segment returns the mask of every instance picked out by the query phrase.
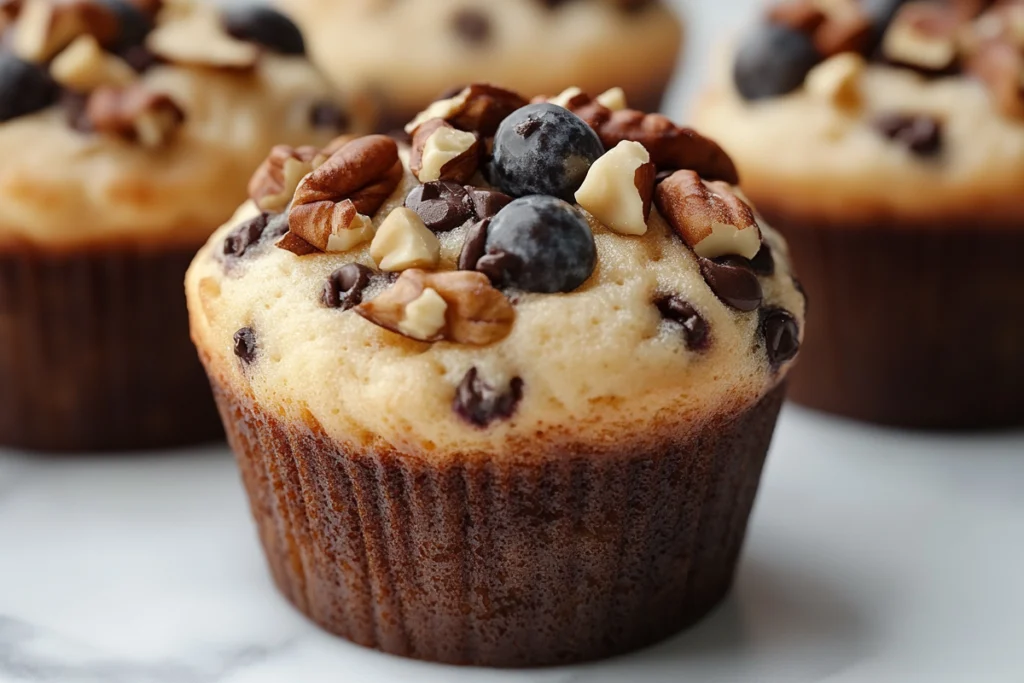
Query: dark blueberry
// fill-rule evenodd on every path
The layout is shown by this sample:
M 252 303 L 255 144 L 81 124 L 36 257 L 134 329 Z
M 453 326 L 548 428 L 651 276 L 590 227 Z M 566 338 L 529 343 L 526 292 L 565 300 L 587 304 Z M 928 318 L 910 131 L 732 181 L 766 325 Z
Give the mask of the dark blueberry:
M 374 272 L 365 266 L 355 263 L 349 263 L 331 273 L 321 293 L 321 300 L 324 305 L 330 308 L 337 308 L 346 311 L 358 305 L 362 302 L 363 293 L 371 281 Z
M 234 344 L 233 346 L 234 354 L 246 364 L 251 364 L 255 358 L 257 353 L 257 345 L 255 331 L 250 327 L 243 327 L 236 332 L 233 337 Z
M 694 306 L 677 295 L 662 295 L 655 300 L 655 304 L 664 319 L 681 327 L 687 346 L 691 350 L 698 351 L 706 349 L 709 344 L 709 327 L 707 322 Z
M 738 257 L 723 257 L 716 260 L 701 258 L 700 265 L 702 274 L 707 284 L 719 299 L 732 308 L 746 312 L 753 311 L 759 307 L 763 298 L 761 286 L 748 260 Z
M 887 113 L 879 115 L 872 120 L 873 126 L 884 136 L 903 146 L 914 154 L 920 156 L 933 156 L 942 150 L 942 125 L 940 120 L 928 115 L 921 115 L 897 113 Z
M 764 340 L 767 356 L 772 367 L 776 369 L 796 356 L 800 348 L 799 327 L 794 317 L 786 310 L 779 308 L 763 309 L 760 314 L 760 331 Z
M 491 172 L 493 184 L 511 196 L 518 197 L 537 194 L 554 196 L 571 203 L 590 167 L 605 151 L 595 131 L 581 119 L 563 107 L 547 103 L 537 103 L 520 108 L 503 120 L 495 136 Z
M 477 270 L 484 272 L 497 284 L 532 292 L 552 293 L 574 291 L 591 276 L 596 264 L 596 248 L 591 230 L 583 215 L 571 205 L 553 197 L 542 195 L 535 195 L 514 200 L 493 218 L 487 231 L 485 255 L 477 262 Z
M 786 94 L 798 88 L 802 85 L 807 74 L 822 58 L 815 48 L 811 38 L 805 34 L 780 24 L 766 23 L 757 27 L 741 45 L 734 64 L 733 75 L 735 84 L 740 94 L 747 100 L 770 98 Z
M 756 274 L 766 276 L 770 276 L 774 274 L 775 270 L 775 263 L 773 253 L 771 248 L 766 242 L 762 241 L 760 249 L 756 255 L 750 261 L 750 265 Z
M 487 235 L 491 219 L 486 218 L 471 226 L 467 231 L 457 265 L 459 270 L 476 270 L 477 263 L 485 254 Z
M 267 6 L 241 6 L 222 9 L 222 23 L 227 33 L 236 39 L 258 44 L 268 49 L 282 54 L 297 55 L 305 55 L 305 44 L 301 31 L 287 16 Z
M 113 51 L 120 53 L 127 51 L 129 48 L 142 45 L 154 26 L 152 17 L 127 0 L 101 0 L 102 4 L 108 7 L 118 18 L 119 31 L 115 42 L 111 47 Z
M 265 212 L 249 220 L 233 229 L 226 237 L 223 244 L 223 255 L 227 261 L 242 259 L 256 247 L 263 243 L 275 240 L 285 234 L 288 229 L 288 219 L 285 213 L 273 215 Z
M 434 232 L 445 232 L 460 226 L 475 217 L 473 203 L 465 187 L 450 181 L 433 181 L 414 187 L 406 197 L 405 206 L 418 214 L 428 228 Z
M 492 27 L 490 18 L 477 8 L 461 8 L 452 16 L 451 25 L 456 34 L 466 43 L 472 45 L 482 45 L 488 41 L 492 33 Z
M 33 113 L 49 106 L 57 100 L 59 93 L 59 88 L 43 67 L 22 60 L 7 52 L 0 52 L 0 122 Z
M 496 420 L 510 418 L 523 396 L 523 381 L 517 377 L 512 379 L 507 390 L 500 392 L 480 378 L 477 368 L 473 367 L 467 373 L 457 388 L 452 406 L 454 411 L 464 420 L 478 427 L 485 427 Z
M 310 110 L 310 123 L 314 128 L 339 132 L 343 132 L 348 129 L 350 122 L 349 116 L 337 103 L 329 101 L 322 101 L 314 104 Z

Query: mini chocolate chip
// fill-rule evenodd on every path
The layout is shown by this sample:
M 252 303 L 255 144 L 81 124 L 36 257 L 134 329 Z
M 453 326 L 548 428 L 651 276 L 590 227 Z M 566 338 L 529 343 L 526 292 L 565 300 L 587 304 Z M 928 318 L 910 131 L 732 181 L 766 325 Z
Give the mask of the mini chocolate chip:
M 477 262 L 485 253 L 487 233 L 491 218 L 486 218 L 470 226 L 467 231 L 457 264 L 459 270 L 475 270 Z
M 750 261 L 750 265 L 756 274 L 766 276 L 770 276 L 774 274 L 775 270 L 775 264 L 773 252 L 770 247 L 766 242 L 762 241 L 760 250 Z
M 321 293 L 321 300 L 324 305 L 330 308 L 338 308 L 345 312 L 361 303 L 363 292 L 370 283 L 373 271 L 365 266 L 355 263 L 349 263 L 331 273 Z
M 117 16 L 119 29 L 115 43 L 111 48 L 113 52 L 121 53 L 132 47 L 143 45 L 154 26 L 153 18 L 134 4 L 125 0 L 102 0 L 102 4 L 108 8 Z
M 524 262 L 519 256 L 503 251 L 495 251 L 483 255 L 476 262 L 475 270 L 484 274 L 490 279 L 493 284 L 500 286 L 509 280 L 514 280 L 523 269 Z
M 314 128 L 340 132 L 347 130 L 350 124 L 350 119 L 348 115 L 337 103 L 329 101 L 316 102 L 311 108 L 309 118 L 310 123 Z
M 222 23 L 227 33 L 236 39 L 255 43 L 278 53 L 292 55 L 305 55 L 305 45 L 301 31 L 287 16 L 267 6 L 239 6 L 222 9 Z
M 257 353 L 257 345 L 255 331 L 250 327 L 243 327 L 236 332 L 233 337 L 234 343 L 234 354 L 246 364 L 251 364 L 255 358 Z
M 461 8 L 452 17 L 452 26 L 458 36 L 471 45 L 481 45 L 487 42 L 492 32 L 491 19 L 485 14 L 476 8 Z
M 709 344 L 709 325 L 702 315 L 689 303 L 677 295 L 669 294 L 660 296 L 654 302 L 664 319 L 682 327 L 687 346 L 690 350 L 699 351 L 706 349 Z
M 288 228 L 287 214 L 278 214 L 274 215 L 263 213 L 234 228 L 226 237 L 223 244 L 223 254 L 227 260 L 240 259 L 247 255 L 254 247 L 264 242 L 274 240 L 287 232 Z
M 760 314 L 760 331 L 764 341 L 768 359 L 772 368 L 776 369 L 796 356 L 800 348 L 799 327 L 794 317 L 786 310 L 779 308 L 763 309 Z
M 734 81 L 738 91 L 748 101 L 775 97 L 786 94 L 800 87 L 809 71 L 823 59 L 817 51 L 810 36 L 780 24 L 766 23 L 758 27 L 743 43 L 736 57 L 733 72 Z
M 738 257 L 728 256 L 715 260 L 700 258 L 701 272 L 707 284 L 719 299 L 732 308 L 746 312 L 753 311 L 759 307 L 763 298 L 761 286 L 748 260 Z
M 472 186 L 465 186 L 473 205 L 476 218 L 480 220 L 493 217 L 495 215 L 512 201 L 512 197 L 499 191 L 476 188 Z
M 466 421 L 479 427 L 485 427 L 497 420 L 511 417 L 523 395 L 523 382 L 521 378 L 513 378 L 506 392 L 500 392 L 480 378 L 477 368 L 473 367 L 466 374 L 456 390 L 452 406 L 457 415 Z
M 14 118 L 30 114 L 49 106 L 57 100 L 59 93 L 59 88 L 43 66 L 24 61 L 7 52 L 0 52 L 0 123 Z
M 899 143 L 915 154 L 921 156 L 929 156 L 937 154 L 942 146 L 942 131 L 941 122 L 933 116 L 897 113 L 886 113 L 875 117 L 872 121 L 872 125 L 884 136 Z
M 405 206 L 417 213 L 427 227 L 434 232 L 445 232 L 460 226 L 474 218 L 473 203 L 465 187 L 450 181 L 433 181 L 413 188 L 406 197 Z

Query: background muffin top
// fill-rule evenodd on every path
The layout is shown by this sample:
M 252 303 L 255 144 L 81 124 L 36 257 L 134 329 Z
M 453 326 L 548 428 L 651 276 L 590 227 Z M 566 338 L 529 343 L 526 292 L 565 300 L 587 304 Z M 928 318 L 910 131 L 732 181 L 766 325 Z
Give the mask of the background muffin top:
M 628 109 L 620 90 L 592 98 L 576 89 L 531 104 L 513 91 L 477 84 L 433 105 L 408 126 L 409 148 L 383 136 L 337 140 L 328 150 L 277 148 L 252 180 L 252 202 L 214 236 L 193 263 L 186 282 L 194 338 L 214 380 L 288 418 L 309 422 L 341 441 L 383 439 L 393 447 L 419 453 L 517 452 L 516 441 L 530 441 L 530 452 L 551 448 L 616 448 L 685 435 L 754 404 L 784 378 L 801 342 L 804 303 L 780 237 L 760 222 L 735 187 L 736 171 L 728 157 L 712 142 L 659 116 Z
M 800 195 L 801 210 L 813 216 L 862 214 L 865 219 L 896 214 L 923 222 L 936 218 L 969 217 L 996 224 L 1018 224 L 1024 213 L 1019 197 L 1024 188 L 1024 3 L 1020 0 L 792 0 L 772 5 L 757 27 L 740 39 L 730 74 L 724 74 L 699 106 L 698 127 L 719 139 L 736 156 L 752 196 Z
M 222 223 L 242 198 L 249 174 L 275 142 L 323 143 L 350 127 L 363 131 L 372 124 L 367 103 L 357 98 L 341 99 L 307 60 L 303 36 L 286 17 L 268 8 L 242 7 L 221 11 L 211 6 L 179 0 L 5 0 L 0 3 L 0 156 L 0 242 L 23 241 L 55 248 L 111 242 L 193 244 L 206 238 L 212 226 Z
M 294 15 L 308 36 L 312 56 L 340 86 L 373 88 L 382 98 L 382 107 L 393 115 L 397 127 L 443 92 L 466 83 L 489 81 L 531 94 L 560 91 L 570 82 L 595 93 L 617 85 L 624 88 L 632 103 L 655 110 L 675 66 L 682 33 L 679 20 L 661 0 L 319 0 L 278 0 L 280 5 Z

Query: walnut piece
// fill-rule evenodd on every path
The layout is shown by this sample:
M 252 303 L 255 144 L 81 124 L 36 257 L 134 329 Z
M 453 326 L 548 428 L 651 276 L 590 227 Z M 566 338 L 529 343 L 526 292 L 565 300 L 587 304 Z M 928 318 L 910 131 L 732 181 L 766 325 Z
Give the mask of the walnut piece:
M 89 92 L 102 85 L 117 86 L 126 86 L 138 80 L 138 73 L 122 59 L 105 51 L 92 35 L 82 35 L 77 38 L 65 49 L 52 60 L 50 67 L 50 73 L 56 81 L 68 89 L 78 92 Z
M 422 112 L 404 128 L 412 136 L 417 128 L 431 119 L 440 118 L 461 130 L 475 132 L 484 137 L 493 136 L 500 124 L 509 114 L 527 104 L 526 100 L 517 93 L 487 84 L 471 84 L 453 97 L 435 102 Z
M 359 315 L 384 328 L 417 340 L 433 342 L 444 340 L 471 345 L 485 345 L 499 341 L 509 335 L 515 316 L 515 311 L 506 297 L 491 285 L 489 280 L 482 273 L 466 271 L 452 271 L 432 273 L 416 269 L 405 270 L 391 287 L 370 301 L 362 303 L 354 309 Z M 427 290 L 433 291 L 445 303 L 443 325 L 438 326 L 440 306 L 431 294 L 424 295 Z
M 166 144 L 185 120 L 185 114 L 167 94 L 151 92 L 138 83 L 122 88 L 102 86 L 92 92 L 86 104 L 85 115 L 92 129 L 97 132 L 114 135 L 140 144 L 145 147 L 156 148 Z
M 708 259 L 731 255 L 752 259 L 761 248 L 761 234 L 752 209 L 724 182 L 705 182 L 694 171 L 680 170 L 661 182 L 657 187 L 655 200 L 659 211 L 696 255 Z
M 646 233 L 654 189 L 656 170 L 646 149 L 637 142 L 623 141 L 593 163 L 583 183 L 575 195 L 577 203 L 607 227 L 617 233 L 627 235 L 642 235 Z
M 369 248 L 371 256 L 380 269 L 387 272 L 397 272 L 414 268 L 435 268 L 440 261 L 440 243 L 435 234 L 426 227 L 419 215 L 404 206 L 393 210 L 380 225 Z
M 59 2 L 52 0 L 25 0 L 12 31 L 13 35 L 11 48 L 14 53 L 25 60 L 39 63 L 47 61 L 81 35 L 92 35 L 103 46 L 111 44 L 116 38 L 120 29 L 120 22 L 116 14 L 107 6 L 91 0 L 66 0 Z
M 172 19 L 158 25 L 148 36 L 146 45 L 152 53 L 176 64 L 215 67 L 234 70 L 252 69 L 257 63 L 261 49 L 255 44 L 235 39 L 224 30 L 219 14 L 215 7 L 196 4 L 174 14 Z
M 468 182 L 478 169 L 480 157 L 479 137 L 473 132 L 461 131 L 448 124 L 441 118 L 430 120 L 417 128 L 412 141 L 412 150 L 410 156 L 410 170 L 423 183 L 440 180 L 449 180 L 462 184 Z
M 845 52 L 836 55 L 815 66 L 805 78 L 805 87 L 809 93 L 841 108 L 857 108 L 861 102 L 861 79 L 867 67 L 866 60 L 855 52 Z
M 881 49 L 885 58 L 894 63 L 933 73 L 944 72 L 955 65 L 958 55 L 957 31 L 960 25 L 959 17 L 950 8 L 929 2 L 911 2 L 902 6 L 884 34 Z

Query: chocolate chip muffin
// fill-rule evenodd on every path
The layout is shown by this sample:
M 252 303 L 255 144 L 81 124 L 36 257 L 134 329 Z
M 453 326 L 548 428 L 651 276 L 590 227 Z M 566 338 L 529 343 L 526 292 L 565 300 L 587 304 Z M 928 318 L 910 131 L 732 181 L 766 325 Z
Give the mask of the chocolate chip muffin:
M 209 374 L 277 586 L 298 608 L 327 630 L 384 652 L 451 663 L 503 666 L 545 665 L 605 657 L 664 638 L 696 620 L 718 603 L 729 587 L 790 368 L 802 338 L 804 305 L 781 238 L 763 224 L 735 188 L 736 168 L 716 144 L 660 116 L 606 106 L 577 90 L 531 104 L 514 92 L 477 84 L 433 105 L 410 125 L 411 149 L 383 136 L 362 137 L 318 154 L 282 150 L 258 171 L 253 198 L 197 255 L 186 279 L 193 338 Z M 292 199 L 283 211 L 260 209 L 267 195 Z M 290 164 L 309 173 L 272 173 Z
M 0 444 L 40 449 L 95 450 L 159 447 L 214 438 L 222 433 L 204 375 L 188 339 L 186 310 L 180 294 L 181 280 L 194 253 L 243 199 L 251 172 L 275 142 L 326 144 L 343 130 L 372 128 L 371 113 L 359 98 L 342 99 L 304 56 L 304 39 L 294 24 L 274 9 L 251 7 L 223 12 L 178 0 L 160 10 L 158 2 L 25 0 L 0 5 L 0 150 L 0 359 Z
M 566 83 L 575 83 L 589 92 L 598 93 L 617 85 L 624 88 L 631 104 L 652 110 L 657 109 L 674 70 L 682 36 L 680 19 L 660 0 L 380 0 L 278 0 L 307 33 L 313 57 L 341 88 L 369 88 L 378 93 L 386 126 L 399 128 L 437 96 L 477 80 L 500 83 L 530 94 L 559 92 Z
M 741 45 L 731 67 L 701 101 L 696 120 L 701 131 L 716 137 L 737 161 L 746 193 L 770 222 L 786 234 L 814 310 L 800 368 L 793 377 L 792 396 L 804 404 L 848 416 L 890 424 L 934 429 L 1023 425 L 1024 327 L 1016 313 L 1024 308 L 1024 271 L 1017 256 L 1024 246 L 1024 4 L 1018 0 L 934 2 L 814 2 L 797 0 L 776 5 Z

